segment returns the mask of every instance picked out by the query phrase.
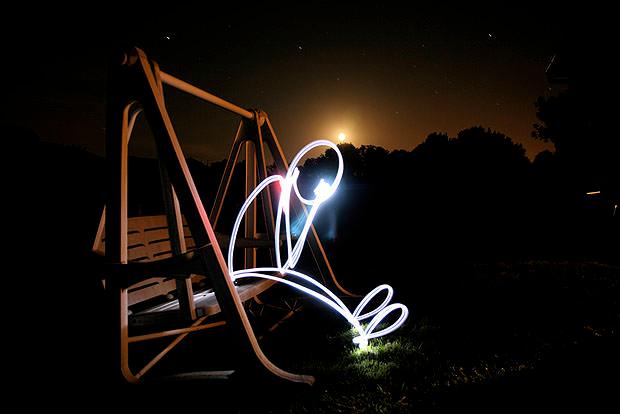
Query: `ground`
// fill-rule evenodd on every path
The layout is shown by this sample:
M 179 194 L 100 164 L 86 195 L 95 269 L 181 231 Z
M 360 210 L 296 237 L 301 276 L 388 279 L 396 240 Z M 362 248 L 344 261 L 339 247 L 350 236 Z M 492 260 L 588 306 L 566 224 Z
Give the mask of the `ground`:
M 292 372 L 312 374 L 318 379 L 313 386 L 289 384 L 251 373 L 227 381 L 173 380 L 165 376 L 178 371 L 224 368 L 233 357 L 222 330 L 198 336 L 175 349 L 151 374 L 148 382 L 138 387 L 122 387 L 115 396 L 127 396 L 140 403 L 157 401 L 162 392 L 178 397 L 181 405 L 220 407 L 216 412 L 352 413 L 394 413 L 436 409 L 491 409 L 502 412 L 510 409 L 571 408 L 578 406 L 591 410 L 612 404 L 620 382 L 618 378 L 620 339 L 620 268 L 602 263 L 528 261 L 467 264 L 460 265 L 460 276 L 409 284 L 396 299 L 408 305 L 411 312 L 408 322 L 396 333 L 375 341 L 366 351 L 357 350 L 351 342 L 352 332 L 326 308 L 305 302 L 304 309 L 262 340 L 263 350 L 276 364 Z

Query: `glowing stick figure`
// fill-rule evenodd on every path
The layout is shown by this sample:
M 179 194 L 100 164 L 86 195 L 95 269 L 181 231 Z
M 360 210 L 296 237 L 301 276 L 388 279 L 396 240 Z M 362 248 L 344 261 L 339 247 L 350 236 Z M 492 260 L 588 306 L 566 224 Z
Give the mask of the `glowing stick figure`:
M 408 316 L 408 307 L 399 303 L 389 304 L 393 294 L 393 288 L 386 284 L 380 285 L 367 294 L 352 313 L 334 293 L 313 278 L 293 269 L 299 260 L 308 232 L 320 206 L 334 194 L 342 178 L 344 161 L 338 147 L 328 140 L 317 140 L 303 147 L 294 158 L 285 176 L 273 175 L 266 178 L 254 189 L 242 206 L 234 224 L 228 252 L 228 266 L 230 275 L 233 280 L 250 277 L 257 277 L 277 281 L 293 287 L 326 304 L 344 317 L 356 330 L 358 334 L 352 341 L 361 348 L 368 346 L 368 340 L 388 334 L 402 325 Z M 237 270 L 233 269 L 233 249 L 242 218 L 253 201 L 264 188 L 276 181 L 280 184 L 281 190 L 275 226 L 274 247 L 276 259 L 276 267 L 263 267 Z M 338 170 L 331 185 L 322 179 L 314 190 L 315 199 L 306 199 L 300 193 L 297 183 L 299 172 L 297 165 L 306 153 L 319 146 L 326 146 L 332 148 L 338 156 Z M 302 204 L 310 208 L 303 227 L 296 242 L 292 244 L 290 216 L 290 204 L 292 191 Z M 398 319 L 386 328 L 374 331 L 387 315 L 396 310 L 401 311 Z M 283 220 L 285 228 L 287 257 L 283 264 L 280 250 L 280 228 Z M 373 310 L 365 311 L 370 301 L 382 291 L 386 291 L 386 296 L 382 303 Z M 283 277 L 288 276 L 307 283 L 308 287 Z M 366 327 L 362 326 L 360 321 L 372 318 Z

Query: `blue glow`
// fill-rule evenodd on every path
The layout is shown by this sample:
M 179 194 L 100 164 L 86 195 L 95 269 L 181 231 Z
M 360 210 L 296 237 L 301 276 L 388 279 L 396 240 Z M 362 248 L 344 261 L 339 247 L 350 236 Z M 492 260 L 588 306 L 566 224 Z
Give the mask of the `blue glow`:
M 306 220 L 306 218 L 302 213 L 295 218 L 291 224 L 291 235 L 295 237 L 298 237 L 301 233 L 305 224 Z
M 320 206 L 334 194 L 342 178 L 344 162 L 338 147 L 328 140 L 317 140 L 303 147 L 294 158 L 285 176 L 275 175 L 266 178 L 250 194 L 242 206 L 236 219 L 231 236 L 227 259 L 230 277 L 234 280 L 251 277 L 263 278 L 280 282 L 295 288 L 324 303 L 340 314 L 357 330 L 358 334 L 352 341 L 362 349 L 369 345 L 367 340 L 388 334 L 402 325 L 408 316 L 408 307 L 399 303 L 389 304 L 393 296 L 393 288 L 386 284 L 380 285 L 367 294 L 352 313 L 334 293 L 311 277 L 293 269 L 299 260 L 309 230 Z M 264 267 L 234 270 L 233 265 L 234 246 L 241 222 L 248 208 L 261 191 L 277 181 L 281 189 L 275 225 L 274 248 L 276 259 L 276 267 Z M 337 173 L 330 185 L 322 178 L 314 190 L 315 199 L 306 199 L 300 194 L 297 184 L 299 173 L 297 165 L 306 153 L 319 146 L 331 147 L 337 154 L 339 163 Z M 297 227 L 297 219 L 291 227 L 290 212 L 290 204 L 292 191 L 302 204 L 310 208 Z M 385 317 L 394 311 L 400 311 L 399 318 L 389 326 L 378 331 L 374 331 Z M 284 222 L 286 238 L 286 259 L 283 264 L 279 247 L 281 222 Z M 380 305 L 370 310 L 366 310 L 370 302 L 385 290 L 385 298 Z M 293 244 L 291 235 L 296 234 L 298 229 L 298 240 Z M 372 318 L 365 328 L 360 321 Z M 303 281 L 312 288 L 297 283 L 293 279 Z

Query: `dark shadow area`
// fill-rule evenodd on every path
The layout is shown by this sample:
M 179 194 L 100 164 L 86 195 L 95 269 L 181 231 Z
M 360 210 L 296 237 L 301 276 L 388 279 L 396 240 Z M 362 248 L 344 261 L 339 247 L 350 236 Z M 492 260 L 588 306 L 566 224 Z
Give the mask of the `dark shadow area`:
M 262 343 L 271 357 L 283 366 L 317 375 L 318 383 L 310 389 L 250 375 L 239 376 L 229 383 L 196 379 L 164 382 L 150 381 L 143 388 L 121 387 L 117 396 L 131 395 L 137 401 L 165 391 L 200 390 L 222 404 L 232 401 L 231 413 L 253 410 L 325 412 L 374 404 L 370 401 L 338 400 L 338 395 L 369 395 L 388 401 L 393 413 L 438 408 L 494 408 L 500 410 L 519 408 L 598 407 L 610 403 L 618 386 L 620 317 L 619 158 L 618 143 L 601 112 L 592 105 L 591 86 L 576 81 L 576 87 L 535 102 L 539 123 L 534 126 L 534 136 L 555 145 L 555 152 L 544 151 L 531 162 L 522 147 L 500 132 L 476 126 L 461 131 L 454 137 L 435 132 L 414 149 L 389 151 L 379 146 L 340 144 L 346 168 L 340 190 L 317 217 L 316 225 L 336 273 L 346 288 L 362 293 L 381 283 L 390 283 L 412 313 L 409 321 L 394 337 L 400 348 L 384 357 L 372 355 L 373 369 L 363 370 L 340 321 L 312 303 Z M 25 361 L 16 378 L 25 379 L 35 374 L 37 385 L 54 383 L 95 388 L 110 386 L 106 374 L 106 340 L 103 289 L 94 272 L 91 249 L 104 203 L 105 159 L 79 148 L 47 143 L 30 130 L 2 124 L 0 138 L 11 145 L 3 157 L 19 159 L 12 214 L 8 223 L 17 236 L 11 256 L 18 270 L 6 276 L 17 299 L 10 328 L 20 339 L 16 346 Z M 226 332 L 218 331 L 181 344 L 153 373 L 164 376 L 176 370 L 207 369 L 222 368 L 236 357 L 228 353 Z M 129 162 L 129 216 L 162 214 L 157 160 L 134 157 Z M 224 164 L 187 160 L 205 206 L 212 204 Z M 301 191 L 311 191 L 321 178 L 332 176 L 336 161 L 333 150 L 304 162 L 300 178 Z M 240 196 L 227 204 L 220 228 L 229 228 L 243 200 Z M 277 388 L 282 399 L 265 395 L 270 388 Z M 232 186 L 240 189 L 243 176 L 234 176 Z M 244 389 L 244 398 L 237 397 L 237 389 Z M 271 295 L 289 294 L 275 289 Z M 359 394 L 350 390 L 362 384 Z

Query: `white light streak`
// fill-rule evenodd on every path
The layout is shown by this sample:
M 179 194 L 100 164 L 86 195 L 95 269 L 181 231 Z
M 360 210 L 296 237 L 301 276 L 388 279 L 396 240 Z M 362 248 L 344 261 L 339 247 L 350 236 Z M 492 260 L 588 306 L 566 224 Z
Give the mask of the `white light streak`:
M 344 164 L 342 156 L 336 145 L 326 140 L 317 140 L 303 147 L 293 159 L 285 176 L 275 175 L 267 177 L 252 192 L 241 207 L 232 230 L 227 258 L 229 273 L 233 281 L 242 278 L 254 277 L 278 281 L 301 291 L 329 306 L 341 315 L 357 330 L 358 334 L 352 341 L 361 348 L 366 348 L 370 339 L 386 335 L 401 326 L 408 316 L 408 307 L 399 303 L 389 304 L 393 294 L 393 288 L 386 284 L 380 285 L 367 294 L 352 313 L 346 306 L 333 292 L 310 276 L 293 269 L 300 258 L 304 244 L 313 220 L 320 206 L 334 194 L 342 178 Z M 264 267 L 234 270 L 233 265 L 234 246 L 241 222 L 248 208 L 261 191 L 271 184 L 278 182 L 281 188 L 275 225 L 274 246 L 277 267 Z M 314 190 L 315 199 L 306 199 L 300 193 L 297 183 L 299 172 L 297 165 L 306 153 L 319 146 L 326 146 L 332 148 L 338 156 L 338 170 L 331 184 L 322 179 Z M 310 207 L 304 225 L 296 242 L 292 243 L 290 218 L 291 214 L 290 207 L 292 190 L 303 205 Z M 398 319 L 389 326 L 375 332 L 375 330 L 387 315 L 395 311 L 401 311 Z M 280 229 L 284 220 L 286 236 L 286 259 L 283 265 L 280 250 Z M 362 314 L 371 301 L 382 291 L 386 291 L 386 297 L 379 306 Z M 360 321 L 372 318 L 365 328 Z

